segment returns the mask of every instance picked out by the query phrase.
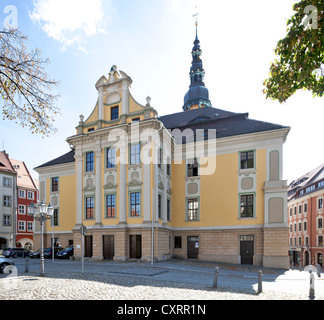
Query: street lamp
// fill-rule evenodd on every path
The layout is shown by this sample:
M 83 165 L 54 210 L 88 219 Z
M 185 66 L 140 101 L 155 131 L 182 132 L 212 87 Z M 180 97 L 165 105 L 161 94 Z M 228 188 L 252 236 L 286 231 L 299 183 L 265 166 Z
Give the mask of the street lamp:
M 54 208 L 49 204 L 48 205 L 43 202 L 45 201 L 43 201 L 39 204 L 35 206 L 32 202 L 28 207 L 28 215 L 35 219 L 36 221 L 40 221 L 41 227 L 41 250 L 40 263 L 41 261 L 40 270 L 40 275 L 44 277 L 44 263 L 43 242 L 43 227 L 44 221 L 51 218 L 53 215 Z

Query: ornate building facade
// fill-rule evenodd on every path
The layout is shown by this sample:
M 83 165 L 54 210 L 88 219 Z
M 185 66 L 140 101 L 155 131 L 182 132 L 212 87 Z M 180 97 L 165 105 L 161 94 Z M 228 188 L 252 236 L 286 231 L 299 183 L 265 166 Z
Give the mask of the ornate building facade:
M 283 178 L 283 145 L 289 132 L 289 127 L 250 119 L 247 113 L 235 113 L 211 107 L 207 88 L 203 81 L 204 76 L 199 39 L 196 33 L 192 55 L 193 59 L 190 71 L 190 87 L 184 99 L 183 111 L 159 117 L 156 109 L 151 106 L 149 96 L 145 104 L 138 103 L 133 97 L 130 90 L 132 79 L 114 65 L 107 76 L 102 76 L 96 84 L 98 98 L 95 107 L 86 119 L 81 114 L 75 135 L 67 138 L 71 151 L 36 168 L 40 183 L 40 199 L 51 203 L 56 211 L 55 236 L 62 246 L 74 243 L 76 257 L 80 258 L 82 252 L 80 230 L 81 225 L 87 227 L 84 244 L 84 255 L 93 259 L 112 259 L 116 261 L 128 261 L 135 258 L 144 261 L 159 261 L 175 257 L 271 267 L 288 268 L 288 225 L 286 212 L 287 200 L 287 183 Z M 46 243 L 51 244 L 51 227 L 47 222 Z M 39 233 L 35 232 L 34 240 L 39 239 Z
M 322 165 L 305 174 L 299 178 L 291 182 L 288 189 L 288 208 L 289 238 L 290 262 L 297 266 L 298 265 L 306 266 L 310 264 L 323 266 L 324 244 L 323 239 L 324 235 L 323 228 L 323 219 L 324 211 L 323 207 L 324 191 L 324 163 Z

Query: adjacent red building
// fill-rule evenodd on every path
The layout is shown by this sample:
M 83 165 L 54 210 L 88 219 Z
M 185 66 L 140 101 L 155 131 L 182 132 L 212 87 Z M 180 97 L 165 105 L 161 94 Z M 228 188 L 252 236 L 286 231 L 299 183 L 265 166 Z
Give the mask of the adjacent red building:
M 32 218 L 28 216 L 27 211 L 27 206 L 32 203 L 38 203 L 38 190 L 37 186 L 35 182 L 32 178 L 24 162 L 12 159 L 9 160 L 17 173 L 17 208 L 16 231 L 16 247 L 24 247 L 28 249 L 31 249 L 33 245 L 33 240 L 34 222 Z
M 300 265 L 305 266 L 309 264 L 315 265 L 319 264 L 323 266 L 324 245 L 323 240 L 324 234 L 323 227 L 324 207 L 323 209 L 324 191 L 324 163 L 320 166 L 296 180 L 292 181 L 288 189 L 288 214 L 290 262 L 296 265 Z

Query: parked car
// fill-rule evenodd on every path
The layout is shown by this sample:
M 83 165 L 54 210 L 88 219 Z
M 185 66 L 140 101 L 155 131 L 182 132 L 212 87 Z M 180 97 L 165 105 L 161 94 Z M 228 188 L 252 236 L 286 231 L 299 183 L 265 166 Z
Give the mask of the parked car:
M 44 258 L 52 258 L 52 247 L 48 247 L 50 248 L 46 248 L 44 251 Z M 56 257 L 57 253 L 62 250 L 64 250 L 60 247 L 54 247 L 54 257 Z
M 74 252 L 74 248 L 71 244 L 70 246 L 68 246 L 62 250 L 57 253 L 57 258 L 63 259 L 67 259 L 71 256 L 73 256 Z
M 18 257 L 22 257 L 24 258 L 29 256 L 30 250 L 23 248 L 5 248 L 1 254 L 7 258 L 11 258 L 10 257 L 14 258 Z
M 14 265 L 14 263 L 10 260 L 4 257 L 0 257 L 0 273 L 3 273 L 4 272 L 4 268 L 9 265 Z
M 41 250 L 42 249 L 38 249 L 38 250 L 34 252 L 30 252 L 29 255 L 30 258 L 40 258 Z

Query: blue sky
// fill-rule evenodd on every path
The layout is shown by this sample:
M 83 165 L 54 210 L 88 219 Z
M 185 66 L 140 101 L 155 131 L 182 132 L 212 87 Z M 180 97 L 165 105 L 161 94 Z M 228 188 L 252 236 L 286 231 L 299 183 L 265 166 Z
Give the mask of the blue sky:
M 213 107 L 236 112 L 249 112 L 250 118 L 286 125 L 292 128 L 284 148 L 284 179 L 290 181 L 324 163 L 323 132 L 323 118 L 324 114 L 323 99 L 314 99 L 310 93 L 305 91 L 299 92 L 284 104 L 266 100 L 262 92 L 262 82 L 268 75 L 270 63 L 273 59 L 276 42 L 285 35 L 286 21 L 292 14 L 292 6 L 295 0 L 275 0 L 269 1 L 251 0 L 245 1 L 191 0 L 2 0 L 0 6 L 0 23 L 7 17 L 3 9 L 8 5 L 16 6 L 18 14 L 18 28 L 29 37 L 29 45 L 31 49 L 38 47 L 51 62 L 48 68 L 49 75 L 60 82 L 57 92 L 61 95 L 57 102 L 62 114 L 56 118 L 55 125 L 59 132 L 45 139 L 38 135 L 32 135 L 28 130 L 0 117 L 0 143 L 12 158 L 25 161 L 33 176 L 38 177 L 33 168 L 70 151 L 65 139 L 74 134 L 81 113 L 86 117 L 92 112 L 97 99 L 96 82 L 102 75 L 107 75 L 112 65 L 127 73 L 133 80 L 131 92 L 137 101 L 145 105 L 148 94 L 152 98 L 151 103 L 161 115 L 182 111 L 183 98 L 188 89 L 192 47 L 195 35 L 195 21 L 192 16 L 198 5 L 199 19 L 198 33 L 201 44 L 205 73 L 205 83 L 209 90 Z

